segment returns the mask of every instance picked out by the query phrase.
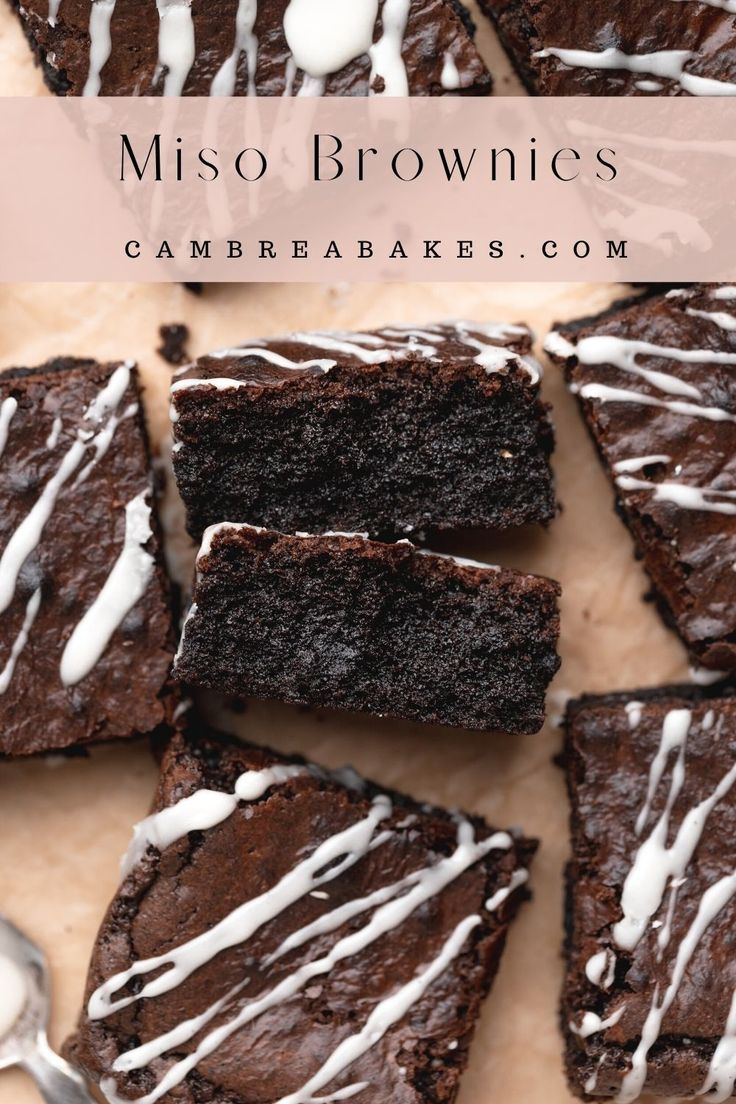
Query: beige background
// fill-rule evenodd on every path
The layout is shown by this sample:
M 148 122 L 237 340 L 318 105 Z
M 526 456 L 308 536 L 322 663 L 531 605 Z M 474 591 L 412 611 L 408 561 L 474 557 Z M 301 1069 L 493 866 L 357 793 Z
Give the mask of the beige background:
M 46 92 L 40 71 L 35 67 L 21 30 L 18 18 L 11 12 L 8 3 L 4 0 L 0 6 L 0 95 L 33 95 Z M 515 75 L 505 53 L 502 49 L 488 19 L 481 15 L 474 0 L 464 0 L 476 20 L 478 30 L 476 40 L 480 52 L 494 77 L 496 95 L 510 95 L 523 94 L 522 86 Z
M 521 825 L 544 842 L 532 873 L 533 899 L 513 931 L 500 974 L 480 1022 L 459 1104 L 560 1104 L 571 1101 L 561 1075 L 556 1003 L 560 983 L 561 871 L 566 853 L 566 805 L 561 776 L 550 760 L 561 742 L 553 719 L 568 694 L 660 683 L 686 675 L 684 653 L 642 598 L 647 582 L 633 558 L 629 537 L 611 509 L 612 497 L 574 407 L 556 371 L 548 366 L 543 391 L 553 404 L 558 443 L 554 461 L 563 511 L 547 533 L 533 529 L 496 539 L 476 535 L 444 540 L 443 548 L 555 577 L 562 582 L 562 667 L 550 696 L 550 721 L 542 734 L 524 738 L 495 737 L 356 717 L 297 712 L 285 706 L 254 704 L 241 716 L 221 712 L 222 725 L 287 751 L 297 750 L 331 766 L 350 762 L 363 773 L 420 798 L 481 812 L 499 826 Z M 198 299 L 178 286 L 77 285 L 0 287 L 0 367 L 37 363 L 57 353 L 137 358 L 144 374 L 155 436 L 167 432 L 166 392 L 171 369 L 155 354 L 159 324 L 186 320 L 192 330 L 192 354 L 288 328 L 367 326 L 401 321 L 424 322 L 453 316 L 530 322 L 541 336 L 553 320 L 602 308 L 624 289 L 615 285 L 453 285 L 375 286 L 212 286 Z M 154 784 L 155 768 L 144 745 L 100 748 L 85 759 L 0 764 L 0 907 L 44 947 L 50 959 L 55 990 L 52 1041 L 58 1045 L 75 1021 L 87 959 L 104 908 L 115 889 L 118 858 L 127 845 L 131 824 L 146 813 Z M 38 1098 L 22 1074 L 0 1072 L 0 1104 L 32 1104 Z M 179 523 L 176 509 L 166 510 L 169 527 Z

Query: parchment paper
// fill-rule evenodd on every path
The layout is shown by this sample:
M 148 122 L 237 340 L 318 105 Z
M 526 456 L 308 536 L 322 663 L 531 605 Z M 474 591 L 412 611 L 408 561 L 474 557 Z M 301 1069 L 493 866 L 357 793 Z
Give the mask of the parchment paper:
M 558 442 L 554 462 L 563 511 L 547 532 L 531 529 L 501 538 L 456 535 L 438 548 L 556 577 L 562 584 L 562 667 L 549 698 L 550 720 L 542 733 L 524 738 L 494 737 L 344 715 L 297 712 L 289 707 L 256 703 L 238 717 L 209 702 L 208 716 L 254 741 L 301 753 L 333 767 L 349 762 L 367 776 L 426 800 L 479 812 L 498 826 L 520 825 L 543 842 L 532 872 L 533 902 L 523 909 L 480 1023 L 460 1096 L 460 1104 L 570 1104 L 561 1069 L 557 1006 L 560 977 L 562 867 L 567 851 L 566 803 L 561 775 L 551 760 L 561 741 L 553 720 L 567 694 L 659 684 L 686 675 L 684 651 L 642 598 L 647 586 L 626 531 L 612 511 L 612 496 L 572 402 L 554 368 L 547 366 L 543 392 L 553 404 Z M 617 285 L 453 285 L 397 286 L 212 286 L 198 299 L 178 286 L 44 285 L 0 287 L 0 367 L 34 364 L 60 353 L 138 359 L 145 378 L 152 429 L 157 438 L 168 432 L 166 393 L 171 370 L 155 353 L 159 324 L 186 320 L 192 331 L 191 352 L 195 355 L 251 337 L 295 328 L 367 326 L 405 321 L 418 323 L 450 317 L 529 322 L 541 336 L 552 321 L 600 309 L 623 291 Z M 88 758 L 0 764 L 0 907 L 46 949 L 55 984 L 51 1041 L 58 1046 L 77 1017 L 88 957 L 101 916 L 116 886 L 118 863 L 133 823 L 147 813 L 156 771 L 144 744 L 98 748 Z M 23 1074 L 0 1072 L 0 1104 L 35 1104 L 38 1098 Z M 177 521 L 176 510 L 166 510 L 167 523 Z
M 0 3 L 0 96 L 50 94 L 44 85 L 40 69 L 34 65 L 31 53 L 20 28 L 19 20 L 5 0 Z M 479 12 L 475 0 L 463 0 L 477 23 L 476 43 L 480 53 L 494 77 L 494 95 L 525 95 L 521 83 L 516 76 L 508 58 L 501 46 L 489 20 Z

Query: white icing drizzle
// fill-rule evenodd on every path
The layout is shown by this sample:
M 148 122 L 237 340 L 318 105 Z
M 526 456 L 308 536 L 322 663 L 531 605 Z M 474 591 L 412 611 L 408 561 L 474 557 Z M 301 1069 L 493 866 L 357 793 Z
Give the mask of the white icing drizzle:
M 568 1024 L 571 1032 L 579 1037 L 584 1039 L 613 1027 L 620 1021 L 625 1009 L 625 1004 L 623 1004 L 604 1020 L 597 1013 L 590 1011 L 585 1012 L 579 1026 L 572 1023 Z
M 224 62 L 213 79 L 210 94 L 214 96 L 234 96 L 236 88 L 238 66 L 242 53 L 246 56 L 248 79 L 248 95 L 256 95 L 255 81 L 258 56 L 258 40 L 254 32 L 255 21 L 257 16 L 258 0 L 239 0 L 236 16 L 235 39 L 232 52 Z
M 734 991 L 724 1033 L 717 1046 L 712 1057 L 704 1084 L 698 1095 L 704 1096 L 710 1101 L 720 1104 L 733 1096 L 736 1088 L 736 991 Z
M 89 26 L 90 46 L 90 53 L 88 74 L 83 91 L 83 96 L 98 96 L 101 88 L 101 73 L 110 56 L 112 50 L 111 29 L 111 23 L 115 8 L 116 0 L 93 0 L 90 10 Z
M 652 80 L 643 79 L 635 82 L 635 86 L 639 91 L 654 93 L 661 91 L 664 87 L 660 82 Z
M 47 22 L 51 27 L 55 27 L 57 23 L 61 0 L 49 0 Z
M 622 460 L 613 464 L 613 470 L 618 473 L 627 473 L 640 471 L 648 466 L 656 464 L 666 464 L 671 462 L 671 456 L 667 454 L 651 454 Z
M 281 1098 L 277 1104 L 312 1104 L 317 1098 L 313 1095 L 326 1086 L 380 1041 L 392 1025 L 400 1021 L 421 998 L 433 982 L 442 975 L 462 950 L 471 932 L 481 921 L 479 916 L 471 915 L 460 921 L 450 936 L 445 942 L 440 953 L 432 963 L 389 997 L 379 1002 L 360 1031 L 342 1041 L 320 1069 L 296 1092 Z M 331 1095 L 328 1100 L 343 1100 L 368 1087 L 368 1083 L 362 1082 L 349 1086 L 340 1092 Z
M 60 663 L 60 674 L 63 685 L 69 687 L 81 682 L 94 668 L 106 650 L 113 635 L 129 612 L 140 600 L 146 592 L 155 564 L 154 558 L 145 547 L 153 535 L 150 522 L 151 508 L 146 500 L 150 492 L 146 490 L 128 502 L 125 508 L 125 531 L 123 547 L 99 594 L 75 627 L 65 646 Z
M 266 769 L 246 771 L 239 776 L 232 793 L 202 789 L 147 817 L 134 826 L 132 839 L 121 864 L 122 877 L 127 876 L 143 857 L 150 846 L 161 851 L 194 831 L 203 831 L 216 826 L 232 815 L 241 801 L 253 802 L 260 798 L 272 787 L 305 773 L 307 768 L 277 764 Z
M 4 612 L 12 602 L 19 574 L 28 556 L 34 551 L 41 539 L 44 529 L 54 510 L 58 496 L 67 481 L 79 466 L 90 444 L 96 448 L 102 438 L 107 442 L 105 447 L 109 446 L 108 426 L 106 420 L 115 417 L 115 410 L 129 385 L 132 365 L 125 364 L 119 366 L 113 373 L 105 387 L 100 391 L 84 413 L 83 419 L 101 427 L 96 434 L 88 430 L 78 429 L 75 440 L 64 456 L 54 475 L 48 480 L 33 507 L 13 533 L 0 558 L 0 613 Z
M 697 2 L 721 9 L 731 13 L 736 13 L 736 0 L 693 0 Z
M 685 510 L 691 510 L 722 513 L 731 515 L 736 514 L 736 503 L 727 501 L 714 501 L 713 496 L 719 499 L 736 499 L 736 491 L 721 490 L 714 488 L 702 488 L 675 481 L 664 481 L 656 483 L 626 475 L 619 475 L 614 482 L 624 491 L 651 491 L 655 500 L 670 502 Z
M 18 402 L 13 396 L 6 397 L 0 405 L 0 456 L 1 458 L 7 444 L 10 424 L 15 413 L 18 407 Z
M 586 1081 L 584 1085 L 585 1092 L 591 1094 L 594 1092 L 597 1086 L 599 1074 L 605 1058 L 605 1054 L 602 1054 L 599 1059 L 594 1071 Z
M 383 27 L 381 37 L 370 48 L 371 71 L 370 80 L 371 93 L 389 96 L 409 96 L 409 87 L 406 69 L 402 55 L 403 42 L 411 4 L 411 0 L 384 0 L 381 16 Z M 373 93 L 373 82 L 380 77 L 384 82 L 384 89 L 379 93 Z
M 634 73 L 648 74 L 678 83 L 684 91 L 696 96 L 713 95 L 729 96 L 736 95 L 736 84 L 698 76 L 685 70 L 686 64 L 698 57 L 691 50 L 669 50 L 629 55 L 615 47 L 597 51 L 548 47 L 536 52 L 534 56 L 539 58 L 556 57 L 563 65 L 573 68 L 583 68 L 603 70 L 624 70 Z
M 443 88 L 447 91 L 454 91 L 458 89 L 460 85 L 460 77 L 457 66 L 451 52 L 449 50 L 444 53 L 443 66 L 441 76 L 441 83 Z
M 636 728 L 639 724 L 641 720 L 643 705 L 643 703 L 639 701 L 629 701 L 624 707 L 629 724 L 630 729 Z
M 525 868 L 519 868 L 512 873 L 509 884 L 500 888 L 489 898 L 485 901 L 485 907 L 487 911 L 492 912 L 496 911 L 509 897 L 516 890 L 528 882 L 529 874 Z
M 26 645 L 30 631 L 39 609 L 41 601 L 41 589 L 39 586 L 33 593 L 28 601 L 24 618 L 21 628 L 11 648 L 10 656 L 0 674 L 0 695 L 4 694 L 9 686 L 19 657 Z
M 732 873 L 710 886 L 702 896 L 696 916 L 679 946 L 670 982 L 661 1000 L 657 989 L 642 1030 L 640 1041 L 632 1057 L 630 1068 L 624 1076 L 617 1099 L 620 1104 L 630 1104 L 640 1095 L 646 1080 L 649 1052 L 659 1037 L 664 1019 L 677 994 L 688 965 L 703 935 L 710 924 L 729 903 L 736 893 L 736 873 Z
M 4 954 L 0 954 L 0 1042 L 12 1031 L 25 1007 L 28 995 L 28 987 L 25 974 L 13 960 Z
M 728 332 L 732 332 L 736 331 L 736 316 L 727 312 L 710 312 L 687 307 L 685 312 L 690 316 L 700 318 L 711 322 L 718 327 Z
M 311 78 L 322 81 L 329 75 L 340 70 L 356 58 L 368 53 L 372 45 L 375 24 L 378 14 L 378 0 L 354 0 L 348 5 L 342 0 L 290 0 L 284 15 L 283 25 L 285 37 L 296 66 Z
M 720 671 L 701 667 L 689 666 L 688 671 L 690 681 L 697 685 L 704 686 L 710 686 L 728 677 L 730 672 L 724 671 Z
M 711 297 L 717 300 L 736 300 L 736 286 L 730 285 L 732 286 L 723 286 L 713 290 L 711 293 Z
M 57 415 L 53 421 L 52 428 L 46 440 L 46 445 L 47 449 L 52 450 L 57 446 L 63 426 L 62 418 Z
M 191 8 L 191 0 L 156 0 L 159 17 L 159 33 L 157 69 L 154 81 L 158 82 L 164 73 L 164 96 L 181 96 L 196 55 L 195 36 Z
M 197 937 L 163 954 L 139 961 L 128 969 L 113 976 L 93 993 L 88 1004 L 88 1014 L 91 1020 L 101 1019 L 126 1007 L 140 999 L 149 999 L 174 989 L 192 973 L 223 950 L 247 940 L 264 924 L 275 917 L 314 889 L 338 876 L 367 852 L 373 840 L 376 828 L 391 812 L 391 801 L 379 795 L 367 817 L 322 843 L 311 856 L 289 872 L 271 889 L 241 905 L 217 924 Z M 138 994 L 112 1000 L 113 996 L 134 977 L 142 977 L 164 966 L 171 967 L 158 977 L 144 985 Z M 325 873 L 318 873 L 332 863 L 336 863 Z
M 152 1091 L 135 1104 L 153 1104 L 177 1085 L 204 1059 L 236 1032 L 268 1010 L 290 1000 L 313 979 L 329 974 L 338 963 L 358 953 L 403 923 L 412 914 L 493 849 L 508 850 L 514 841 L 503 831 L 477 842 L 471 824 L 460 820 L 454 853 L 364 897 L 338 906 L 286 938 L 265 965 L 319 935 L 330 933 L 365 911 L 376 909 L 364 926 L 348 932 L 321 958 L 309 961 L 282 978 L 273 988 L 245 1002 L 236 1015 L 205 1035 L 190 1055 L 173 1063 Z M 169 991 L 222 950 L 247 940 L 256 930 L 285 911 L 293 903 L 339 875 L 369 851 L 393 836 L 392 831 L 375 832 L 392 808 L 388 797 L 378 796 L 368 817 L 321 843 L 312 855 L 298 864 L 271 889 L 241 905 L 211 929 L 164 954 L 137 963 L 105 982 L 90 998 L 88 1010 L 91 1019 L 100 1019 L 134 1002 Z M 469 916 L 461 921 L 434 962 L 398 991 L 376 1005 L 362 1030 L 343 1042 L 304 1087 L 283 1100 L 312 1102 L 314 1092 L 325 1086 L 379 1040 L 388 1028 L 402 1017 L 460 951 L 470 931 L 481 922 L 479 916 Z M 200 1015 L 175 1026 L 172 1030 L 118 1056 L 112 1070 L 118 1073 L 140 1069 L 195 1037 L 237 994 L 246 982 L 242 982 Z M 194 824 L 217 823 L 230 814 L 223 805 L 215 809 L 208 797 L 195 807 L 190 797 L 175 805 L 172 820 L 152 822 L 150 817 L 134 841 L 134 853 L 139 856 L 144 841 L 151 842 L 152 828 L 165 834 L 156 838 L 162 845 Z M 246 772 L 235 787 L 247 801 L 258 797 L 275 779 L 266 772 Z M 164 966 L 170 967 L 134 996 L 112 999 L 131 978 L 160 970 Z M 120 1101 L 113 1077 L 104 1079 L 101 1087 L 111 1102 Z M 359 1089 L 352 1087 L 323 1099 L 343 1099 Z
M 137 414 L 139 408 L 137 402 L 130 403 L 119 417 L 116 413 L 110 414 L 104 427 L 96 434 L 92 443 L 94 450 L 94 455 L 77 476 L 73 485 L 75 487 L 84 482 L 107 452 L 120 422 Z
M 592 984 L 604 989 L 609 989 L 615 977 L 616 957 L 610 950 L 605 949 L 592 955 L 588 960 L 585 967 L 586 977 Z
M 378 364 L 388 360 L 403 359 L 409 350 L 402 344 L 394 348 L 382 347 L 381 339 L 372 334 L 350 333 L 328 333 L 318 331 L 311 333 L 299 332 L 291 335 L 291 339 L 298 342 L 356 358 L 367 364 Z M 433 347 L 419 345 L 414 343 L 411 350 L 431 357 L 437 352 Z
M 588 383 L 581 386 L 572 385 L 570 390 L 584 398 L 596 400 L 602 403 L 613 402 L 632 403 L 665 409 L 685 417 L 698 417 L 714 421 L 736 422 L 736 416 L 719 407 L 707 407 L 676 400 L 664 400 L 641 392 L 594 383 Z
M 587 365 L 599 365 L 610 364 L 623 371 L 639 376 L 659 391 L 696 400 L 702 398 L 699 389 L 673 375 L 644 368 L 637 361 L 638 356 L 668 359 L 691 364 L 711 363 L 736 366 L 736 354 L 702 349 L 686 349 L 605 335 L 594 335 L 581 339 L 571 350 L 581 363 Z

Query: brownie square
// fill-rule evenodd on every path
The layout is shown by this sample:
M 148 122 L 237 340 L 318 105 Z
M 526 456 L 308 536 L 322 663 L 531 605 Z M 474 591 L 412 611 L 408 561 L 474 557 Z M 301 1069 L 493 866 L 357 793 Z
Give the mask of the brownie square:
M 102 925 L 93 954 L 77 1033 L 66 1049 L 111 1101 L 123 1098 L 151 1104 L 162 1097 L 188 1104 L 267 1104 L 316 1098 L 369 1100 L 378 1104 L 437 1104 L 455 1099 L 475 1022 L 496 971 L 510 923 L 526 893 L 527 868 L 537 844 L 517 834 L 493 831 L 481 818 L 446 812 L 361 780 L 352 770 L 333 772 L 199 731 L 193 741 L 178 735 L 166 750 L 152 816 L 138 826 L 124 866 L 124 879 Z
M 566 726 L 566 771 L 571 804 L 572 859 L 567 876 L 567 968 L 562 1005 L 568 1078 L 575 1093 L 585 1098 L 613 1097 L 625 1104 L 645 1092 L 672 1098 L 726 1100 L 734 1094 L 736 1071 L 733 1054 L 736 977 L 736 880 L 733 857 L 736 808 L 736 699 L 708 699 L 688 689 L 672 688 L 653 692 L 588 697 L 569 704 Z
M 390 327 L 367 333 L 303 333 L 206 356 L 177 376 L 172 391 L 175 473 L 193 535 L 221 520 L 244 521 L 286 531 L 339 529 L 393 537 L 430 527 L 485 526 L 499 528 L 552 519 L 556 508 L 549 458 L 554 443 L 546 406 L 539 400 L 539 369 L 530 354 L 531 334 L 526 326 L 458 323 L 413 327 Z
M 153 731 L 167 718 L 166 686 L 171 660 L 171 619 L 161 562 L 146 430 L 136 367 L 129 364 L 107 364 L 63 358 L 32 369 L 12 369 L 0 374 L 0 613 L 0 754 L 20 755 Z
M 546 0 L 479 0 L 482 10 L 493 20 L 500 38 L 522 80 L 530 92 L 543 95 L 729 95 L 736 86 L 736 28 L 731 4 L 727 2 L 630 4 L 617 0 L 613 3 L 595 0 L 585 4 L 559 4 Z
M 371 0 L 351 5 L 349 14 L 341 0 L 329 4 L 312 0 L 190 0 L 160 0 L 149 3 L 127 0 L 10 0 L 52 92 L 62 95 L 266 95 L 396 95 L 489 94 L 492 79 L 473 42 L 475 27 L 459 0 Z
M 736 670 L 736 357 L 736 288 L 710 283 L 677 290 L 561 327 L 547 338 L 546 350 L 562 366 L 615 490 L 618 509 L 630 529 L 666 620 L 676 629 L 695 661 L 713 670 Z
M 192 606 L 185 623 L 174 669 L 175 678 L 194 686 L 212 688 L 231 695 L 279 699 L 290 703 L 356 710 L 426 722 L 515 733 L 536 732 L 543 724 L 546 687 L 560 664 L 556 653 L 559 586 L 551 580 L 419 551 L 407 541 L 391 544 L 372 542 L 359 535 L 286 535 L 249 526 L 225 523 L 207 530 L 199 555 Z

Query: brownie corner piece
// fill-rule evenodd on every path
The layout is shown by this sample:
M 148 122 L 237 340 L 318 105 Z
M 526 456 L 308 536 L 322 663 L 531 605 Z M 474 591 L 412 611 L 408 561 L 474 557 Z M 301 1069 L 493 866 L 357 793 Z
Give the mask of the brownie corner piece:
M 708 696 L 692 687 L 590 696 L 570 704 L 567 715 L 565 761 L 571 808 L 572 859 L 567 871 L 566 970 L 561 1009 L 568 1077 L 573 1091 L 583 1099 L 612 1098 L 627 1104 L 643 1094 L 669 1098 L 727 1100 L 734 1094 L 733 1021 L 736 1004 L 736 960 L 733 953 L 736 895 L 732 842 L 736 823 L 736 698 Z
M 554 441 L 548 408 L 539 397 L 539 368 L 531 354 L 531 333 L 525 325 L 458 323 L 394 326 L 364 333 L 316 332 L 259 340 L 203 358 L 177 375 L 172 388 L 175 474 L 193 536 L 220 520 L 245 521 L 286 532 L 338 530 L 368 532 L 371 536 L 393 538 L 424 530 L 462 527 L 505 528 L 533 522 L 547 524 L 557 510 L 550 459 Z
M 545 342 L 549 355 L 563 368 L 616 494 L 618 509 L 632 534 L 666 621 L 677 631 L 696 663 L 717 671 L 736 671 L 736 338 L 736 287 L 724 284 L 698 284 L 643 299 L 599 316 L 560 326 Z
M 473 41 L 473 24 L 464 18 L 462 5 L 454 0 L 412 0 L 382 18 L 386 0 L 381 0 L 368 23 L 364 14 L 351 22 L 330 18 L 328 11 L 303 0 L 265 0 L 247 7 L 237 0 L 223 0 L 218 4 L 164 3 L 152 4 L 66 0 L 10 0 L 51 91 L 61 95 L 278 96 L 301 94 L 335 96 L 489 94 L 493 80 Z
M 0 373 L 0 580 L 0 755 L 22 755 L 153 731 L 167 721 L 173 696 L 169 680 L 172 640 L 168 587 L 163 570 L 146 431 L 136 368 L 130 363 L 101 364 L 91 360 L 58 358 L 35 368 L 15 368 Z
M 247 525 L 225 523 L 207 530 L 199 553 L 192 606 L 184 626 L 173 674 L 178 681 L 235 695 L 278 699 L 289 703 L 368 712 L 424 722 L 513 733 L 535 732 L 543 725 L 546 689 L 560 663 L 555 649 L 559 630 L 558 584 L 548 579 L 418 550 L 407 541 L 390 544 L 371 541 L 360 534 L 287 535 Z
M 454 1101 L 475 1023 L 498 966 L 509 926 L 526 892 L 527 870 L 537 844 L 516 834 L 493 830 L 479 818 L 448 813 L 361 780 L 353 771 L 334 772 L 199 730 L 195 740 L 176 736 L 165 754 L 153 813 L 137 827 L 122 883 L 102 925 L 90 963 L 83 1013 L 66 1051 L 110 1100 L 185 1099 L 192 1104 L 221 1100 L 237 1104 L 353 1098 L 382 1104 Z

